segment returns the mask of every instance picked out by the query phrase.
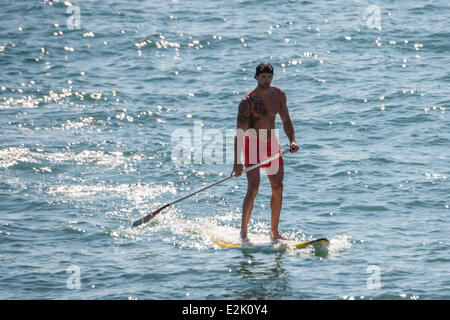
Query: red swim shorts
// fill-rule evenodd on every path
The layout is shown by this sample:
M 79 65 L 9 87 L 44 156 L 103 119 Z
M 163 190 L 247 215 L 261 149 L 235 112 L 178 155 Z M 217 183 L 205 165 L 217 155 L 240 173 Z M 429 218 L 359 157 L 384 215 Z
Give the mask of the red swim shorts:
M 273 135 L 271 138 L 263 139 L 252 136 L 247 136 L 247 134 L 244 138 L 243 150 L 244 156 L 244 166 L 247 167 L 251 166 L 267 159 L 281 152 L 281 148 L 277 136 Z M 277 168 L 284 164 L 283 157 L 280 157 L 268 163 L 261 166 L 261 168 Z

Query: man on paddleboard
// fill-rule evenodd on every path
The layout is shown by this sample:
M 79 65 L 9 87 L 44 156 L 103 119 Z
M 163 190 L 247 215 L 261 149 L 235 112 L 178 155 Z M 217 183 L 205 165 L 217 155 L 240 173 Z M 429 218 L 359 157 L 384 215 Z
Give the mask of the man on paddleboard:
M 277 137 L 274 132 L 276 115 L 279 114 L 283 124 L 283 129 L 290 142 L 290 153 L 296 153 L 299 148 L 295 141 L 294 127 L 286 104 L 286 96 L 283 90 L 271 85 L 273 77 L 273 66 L 267 62 L 262 62 L 256 68 L 255 79 L 258 83 L 256 88 L 247 93 L 241 100 L 238 108 L 237 123 L 237 132 L 235 137 L 234 160 L 233 174 L 237 177 L 242 176 L 243 168 L 240 152 L 243 151 L 245 168 L 251 166 L 279 153 L 281 149 Z M 270 205 L 271 209 L 271 228 L 270 237 L 272 241 L 287 240 L 278 230 L 278 226 L 282 204 L 282 200 L 284 169 L 284 158 L 280 157 L 267 164 L 261 166 L 265 171 L 270 181 L 272 192 Z M 260 170 L 257 168 L 246 172 L 248 184 L 247 192 L 243 201 L 241 230 L 240 234 L 242 242 L 248 242 L 248 224 L 260 183 Z

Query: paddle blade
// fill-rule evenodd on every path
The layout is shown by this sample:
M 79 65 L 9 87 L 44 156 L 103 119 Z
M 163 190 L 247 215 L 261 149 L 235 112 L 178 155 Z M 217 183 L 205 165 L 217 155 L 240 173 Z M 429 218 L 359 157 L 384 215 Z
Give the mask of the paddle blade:
M 170 205 L 169 203 L 163 206 L 151 213 L 141 218 L 133 223 L 133 227 L 136 227 L 145 223 L 149 221 L 150 220 L 164 209 L 168 207 Z

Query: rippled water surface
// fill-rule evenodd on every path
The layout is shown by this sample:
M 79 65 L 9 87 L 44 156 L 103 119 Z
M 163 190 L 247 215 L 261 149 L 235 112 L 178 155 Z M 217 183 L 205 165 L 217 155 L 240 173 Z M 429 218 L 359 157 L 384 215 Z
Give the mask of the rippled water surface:
M 450 106 L 450 8 L 447 1 L 205 1 L 195 0 L 151 1 L 7 1 L 2 6 L 0 40 L 0 299 L 450 299 L 449 221 L 450 127 L 447 113 Z M 209 239 L 210 234 L 237 237 L 246 178 L 231 180 L 170 207 L 143 227 L 132 228 L 132 222 L 158 207 L 228 175 L 233 166 L 227 161 L 240 98 L 255 86 L 254 67 L 265 59 L 275 66 L 274 84 L 284 90 L 301 151 L 285 157 L 284 199 L 279 229 L 291 238 L 299 240 L 327 237 L 332 241 L 328 251 L 311 248 L 300 250 L 222 249 Z M 270 231 L 270 186 L 263 174 L 249 229 L 260 237 Z M 174 159 L 180 131 L 186 133 L 191 158 Z M 288 142 L 278 117 L 276 123 L 283 146 Z M 203 136 L 202 146 L 194 137 Z

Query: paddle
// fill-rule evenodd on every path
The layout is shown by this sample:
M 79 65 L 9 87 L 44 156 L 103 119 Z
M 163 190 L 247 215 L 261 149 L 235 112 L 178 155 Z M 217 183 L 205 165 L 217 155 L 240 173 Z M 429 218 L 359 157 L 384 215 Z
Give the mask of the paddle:
M 135 221 L 132 226 L 136 227 L 142 225 L 150 220 L 158 214 L 164 209 L 168 207 L 184 200 L 192 196 L 210 188 L 228 180 L 235 176 L 233 174 L 222 179 L 200 189 L 164 205 L 151 213 Z M 271 157 L 270 157 L 263 161 L 259 163 L 249 167 L 248 167 L 242 171 L 245 173 L 259 167 L 272 161 L 289 152 L 290 150 L 290 146 L 280 153 Z

